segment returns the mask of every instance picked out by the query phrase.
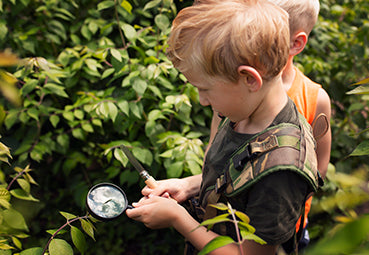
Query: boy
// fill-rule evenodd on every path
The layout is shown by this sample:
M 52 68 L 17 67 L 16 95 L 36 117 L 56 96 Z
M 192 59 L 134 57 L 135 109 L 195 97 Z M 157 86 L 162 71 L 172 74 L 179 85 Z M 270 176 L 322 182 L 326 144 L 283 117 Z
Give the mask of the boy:
M 153 191 L 146 187 L 142 190 L 142 194 L 148 197 L 134 204 L 135 208 L 126 211 L 127 216 L 142 222 L 149 228 L 175 227 L 197 250 L 201 250 L 207 243 L 220 234 L 224 234 L 235 238 L 234 228 L 225 225 L 210 231 L 203 227 L 197 228 L 200 223 L 179 204 L 198 194 L 200 207 L 205 211 L 205 215 L 196 215 L 200 218 L 209 216 L 212 212 L 208 205 L 220 201 L 228 201 L 234 209 L 244 212 L 250 217 L 250 224 L 255 227 L 257 235 L 267 242 L 266 246 L 247 239 L 241 244 L 244 254 L 275 254 L 279 245 L 294 239 L 296 233 L 295 227 L 306 198 L 317 189 L 317 172 L 313 138 L 311 134 L 292 101 L 288 98 L 284 90 L 281 72 L 288 60 L 289 44 L 288 14 L 277 6 L 266 1 L 251 0 L 247 1 L 228 0 L 230 1 L 211 1 L 186 8 L 180 11 L 174 21 L 169 41 L 168 56 L 173 63 L 199 91 L 200 103 L 204 106 L 209 106 L 227 118 L 215 137 L 206 157 L 202 174 L 181 179 L 171 179 L 158 182 L 158 186 Z M 215 250 L 210 254 L 240 254 L 240 248 L 235 244 L 230 244 Z M 174 199 L 169 199 L 159 196 L 167 192 Z
M 319 0 L 272 0 L 271 2 L 277 5 L 283 9 L 289 14 L 290 34 L 290 52 L 287 64 L 282 74 L 283 85 L 288 95 L 295 103 L 299 111 L 307 120 L 309 124 L 313 125 L 317 142 L 316 153 L 317 153 L 318 167 L 320 173 L 323 178 L 326 176 L 327 169 L 330 157 L 331 143 L 331 132 L 329 123 L 331 112 L 330 98 L 324 89 L 318 84 L 312 81 L 301 72 L 293 63 L 293 58 L 305 48 L 309 35 L 317 21 L 320 7 Z M 218 113 L 214 112 L 211 127 L 210 139 L 209 143 L 210 145 L 215 135 L 221 120 Z M 304 227 L 306 227 L 308 214 L 310 210 L 311 206 L 312 197 L 310 197 L 305 204 L 305 212 Z M 304 247 L 308 244 L 309 240 L 307 229 L 304 229 L 303 238 L 300 243 L 300 248 Z M 195 3 L 205 2 L 210 0 L 197 0 Z M 297 224 L 296 231 L 298 231 L 300 224 Z

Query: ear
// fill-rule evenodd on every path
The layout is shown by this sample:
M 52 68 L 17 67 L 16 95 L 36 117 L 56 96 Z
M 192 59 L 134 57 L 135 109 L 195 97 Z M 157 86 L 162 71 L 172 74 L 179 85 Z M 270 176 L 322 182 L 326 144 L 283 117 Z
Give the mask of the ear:
M 254 68 L 250 66 L 243 65 L 238 67 L 238 72 L 240 76 L 240 81 L 244 81 L 251 91 L 257 91 L 262 87 L 263 81 L 263 80 L 259 72 Z
M 292 37 L 291 41 L 290 54 L 294 56 L 300 53 L 304 48 L 306 44 L 308 39 L 308 35 L 304 32 L 302 31 L 297 33 Z

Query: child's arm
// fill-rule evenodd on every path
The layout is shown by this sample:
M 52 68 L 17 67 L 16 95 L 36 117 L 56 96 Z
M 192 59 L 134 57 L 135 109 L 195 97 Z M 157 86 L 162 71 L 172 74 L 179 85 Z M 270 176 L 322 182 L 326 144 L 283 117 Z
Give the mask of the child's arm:
M 323 112 L 327 116 L 328 122 L 328 129 L 326 133 L 321 137 L 317 141 L 317 149 L 316 151 L 317 155 L 318 167 L 319 171 L 323 178 L 325 177 L 330 159 L 331 145 L 331 130 L 330 126 L 331 108 L 331 104 L 329 96 L 325 90 L 321 88 L 319 91 L 317 100 L 316 117 Z
M 157 229 L 171 227 L 173 227 L 199 250 L 203 249 L 204 246 L 213 239 L 219 235 L 211 231 L 207 231 L 206 227 L 202 227 L 196 228 L 200 225 L 183 207 L 171 199 L 155 196 L 150 196 L 149 198 L 133 204 L 135 208 L 126 210 L 127 216 L 133 219 L 144 223 L 148 228 Z M 245 241 L 242 246 L 243 248 L 244 254 L 251 255 L 274 255 L 276 251 L 276 246 L 265 245 L 261 245 L 251 241 Z M 209 254 L 216 255 L 225 255 L 230 254 L 234 255 L 241 254 L 239 248 L 236 244 L 230 244 L 218 249 Z

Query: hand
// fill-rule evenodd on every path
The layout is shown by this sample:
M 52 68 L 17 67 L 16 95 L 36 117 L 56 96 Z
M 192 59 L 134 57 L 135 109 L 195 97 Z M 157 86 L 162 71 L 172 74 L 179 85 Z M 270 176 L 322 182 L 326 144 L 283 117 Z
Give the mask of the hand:
M 167 198 L 171 198 L 175 200 L 180 203 L 183 202 L 189 198 L 188 193 L 189 186 L 188 184 L 188 180 L 186 179 L 180 179 L 172 178 L 174 179 L 169 179 L 165 180 L 157 181 L 157 186 L 153 189 L 152 189 L 147 186 L 144 187 L 142 191 L 142 195 L 146 197 L 150 195 L 157 196 L 161 196 Z
M 125 210 L 128 217 L 140 222 L 144 223 L 146 227 L 153 229 L 172 227 L 174 223 L 180 216 L 188 212 L 174 200 L 152 195 L 149 195 L 146 199 L 142 199 L 137 203 L 133 203 L 134 208 Z

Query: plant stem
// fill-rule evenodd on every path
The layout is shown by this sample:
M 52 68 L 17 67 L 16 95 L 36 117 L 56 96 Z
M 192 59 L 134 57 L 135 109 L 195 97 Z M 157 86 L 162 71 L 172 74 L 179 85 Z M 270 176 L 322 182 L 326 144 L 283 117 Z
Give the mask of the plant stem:
M 242 244 L 242 240 L 240 234 L 238 226 L 238 222 L 235 215 L 233 208 L 232 208 L 229 203 L 228 205 L 229 209 L 230 209 L 234 225 L 235 225 L 235 228 L 237 235 L 238 242 L 241 255 L 244 255 Z
M 68 221 L 63 225 L 51 236 L 43 250 L 42 254 L 46 254 L 44 253 L 46 252 L 48 248 L 50 243 L 59 232 L 68 225 L 73 222 L 78 220 L 87 218 L 90 216 L 86 215 L 84 216 L 77 217 L 75 218 L 70 220 L 66 220 Z
M 12 185 L 19 177 L 23 175 L 25 171 L 24 170 L 20 172 L 12 179 L 12 180 L 9 184 L 6 189 L 9 191 L 11 186 L 12 186 Z

